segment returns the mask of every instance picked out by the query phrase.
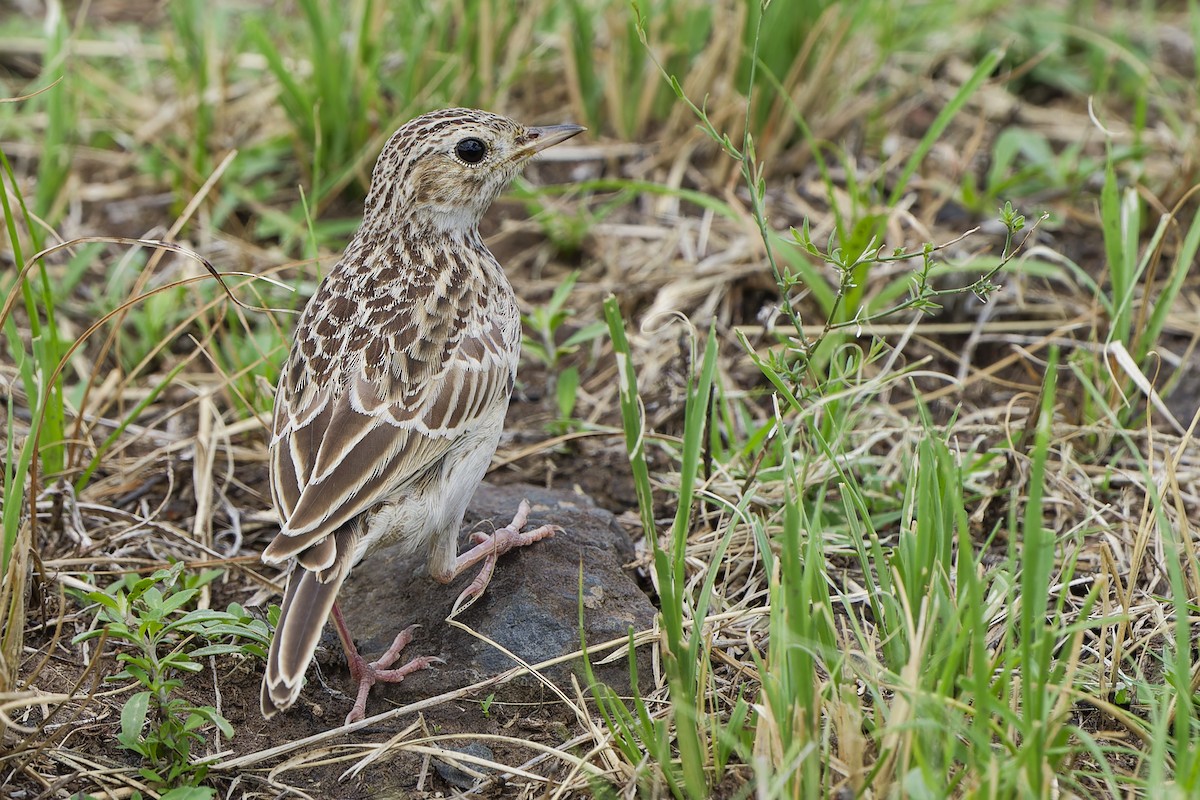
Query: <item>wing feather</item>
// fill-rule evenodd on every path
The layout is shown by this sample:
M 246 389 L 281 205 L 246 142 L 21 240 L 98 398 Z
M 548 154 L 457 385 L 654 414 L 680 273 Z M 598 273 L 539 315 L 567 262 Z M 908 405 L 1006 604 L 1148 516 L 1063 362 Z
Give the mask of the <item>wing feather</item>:
M 319 388 L 315 397 L 304 391 L 293 399 L 281 390 L 275 409 L 275 435 L 271 450 L 273 496 L 285 523 L 262 557 L 270 564 L 304 553 L 301 564 L 308 569 L 327 569 L 335 548 L 320 546 L 329 535 L 357 515 L 402 490 L 440 463 L 459 437 L 480 423 L 492 408 L 506 401 L 515 366 L 504 343 L 487 340 L 502 333 L 498 325 L 477 325 L 470 335 L 462 335 L 441 363 L 418 383 L 411 379 L 373 380 L 367 368 L 360 365 L 351 377 Z

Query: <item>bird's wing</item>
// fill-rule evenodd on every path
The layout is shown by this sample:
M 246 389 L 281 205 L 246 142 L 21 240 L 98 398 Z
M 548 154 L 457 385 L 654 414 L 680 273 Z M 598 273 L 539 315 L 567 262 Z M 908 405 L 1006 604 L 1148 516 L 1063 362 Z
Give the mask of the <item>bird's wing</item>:
M 274 500 L 285 524 L 263 554 L 264 561 L 277 564 L 295 555 L 305 569 L 324 571 L 333 566 L 338 549 L 331 534 L 346 522 L 436 468 L 458 438 L 468 432 L 511 393 L 513 359 L 502 326 L 480 314 L 466 314 L 441 327 L 444 337 L 416 324 L 417 331 L 391 337 L 379 351 L 384 356 L 371 364 L 371 347 L 340 360 L 334 375 L 312 374 L 301 346 L 294 349 L 276 399 L 271 454 L 271 483 Z

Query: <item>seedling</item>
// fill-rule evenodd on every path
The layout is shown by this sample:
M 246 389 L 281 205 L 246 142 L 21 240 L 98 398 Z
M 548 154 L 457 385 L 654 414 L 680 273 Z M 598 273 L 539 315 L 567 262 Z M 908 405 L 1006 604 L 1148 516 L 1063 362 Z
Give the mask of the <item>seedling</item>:
M 264 658 L 269 635 L 265 622 L 250 617 L 239 605 L 231 604 L 226 612 L 207 609 L 182 610 L 194 600 L 202 587 L 221 575 L 221 570 L 206 570 L 194 576 L 185 573 L 181 562 L 146 577 L 126 575 L 108 588 L 87 593 L 86 599 L 99 605 L 95 627 L 73 639 L 75 644 L 105 634 L 125 648 L 116 658 L 125 668 L 105 680 L 109 682 L 135 681 L 143 688 L 129 697 L 121 713 L 121 730 L 116 739 L 121 747 L 141 756 L 147 763 L 139 771 L 143 779 L 157 787 L 195 786 L 206 777 L 207 767 L 192 760 L 192 747 L 204 744 L 206 728 L 215 727 L 221 737 L 232 738 L 234 731 L 229 722 L 212 706 L 196 706 L 180 693 L 183 675 L 201 671 L 204 657 L 231 654 Z
M 553 374 L 562 358 L 577 351 L 579 347 L 602 336 L 606 330 L 605 324 L 598 321 L 585 326 L 574 332 L 561 343 L 558 342 L 558 332 L 565 322 L 573 315 L 574 311 L 566 307 L 566 303 L 579 277 L 579 271 L 574 271 L 556 288 L 549 301 L 543 306 L 536 307 L 528 314 L 522 315 L 522 322 L 528 331 L 522 338 L 523 351 L 542 363 Z

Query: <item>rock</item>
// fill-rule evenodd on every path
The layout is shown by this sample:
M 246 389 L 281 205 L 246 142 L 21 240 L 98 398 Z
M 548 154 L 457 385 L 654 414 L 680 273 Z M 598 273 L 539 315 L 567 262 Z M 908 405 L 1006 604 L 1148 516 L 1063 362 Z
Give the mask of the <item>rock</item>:
M 523 497 L 531 503 L 529 527 L 552 523 L 564 529 L 552 538 L 504 554 L 485 593 L 456 619 L 532 665 L 579 650 L 579 593 L 581 565 L 584 627 L 589 644 L 598 644 L 651 626 L 657 611 L 622 565 L 633 559 L 635 549 L 611 513 L 594 506 L 586 496 L 523 485 L 497 487 L 485 484 L 475 494 L 458 541 L 462 553 L 473 530 L 489 531 L 509 523 Z M 414 622 L 421 626 L 395 666 L 419 655 L 439 655 L 446 662 L 413 674 L 401 683 L 373 687 L 367 714 L 379 713 L 378 696 L 400 704 L 443 693 L 491 677 L 517 665 L 509 656 L 467 632 L 444 623 L 456 597 L 475 575 L 474 569 L 448 586 L 437 583 L 428 575 L 423 554 L 399 557 L 395 547 L 377 550 L 355 567 L 338 600 L 360 651 L 369 661 L 387 648 L 398 632 Z M 340 645 L 328 625 L 320 658 L 330 684 L 352 694 Z M 547 691 L 538 679 L 528 674 L 492 689 L 498 702 L 537 702 Z M 627 660 L 602 667 L 594 663 L 608 653 L 592 658 L 596 677 L 624 695 L 630 690 Z M 544 675 L 571 694 L 569 673 L 574 670 L 586 688 L 580 663 L 565 663 L 543 670 Z M 639 678 L 646 682 L 652 674 L 647 647 L 639 652 Z
M 451 786 L 461 789 L 469 789 L 475 785 L 477 779 L 459 766 L 438 759 L 433 762 L 436 772 Z M 454 748 L 453 752 L 461 753 L 487 760 L 494 760 L 495 756 L 489 748 L 475 741 L 461 748 Z M 487 774 L 493 770 L 468 762 L 467 766 L 476 773 Z

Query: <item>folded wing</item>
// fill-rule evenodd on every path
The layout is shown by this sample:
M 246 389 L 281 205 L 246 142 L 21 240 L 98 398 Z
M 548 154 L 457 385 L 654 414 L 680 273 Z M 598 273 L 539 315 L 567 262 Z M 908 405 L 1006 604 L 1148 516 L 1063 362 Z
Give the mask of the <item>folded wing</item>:
M 284 522 L 280 532 L 264 552 L 263 560 L 275 564 L 295 556 L 302 567 L 320 573 L 333 567 L 338 551 L 331 534 L 357 515 L 404 490 L 432 470 L 441 469 L 441 461 L 458 439 L 472 430 L 496 406 L 504 407 L 513 377 L 513 364 L 499 326 L 479 318 L 479 325 L 468 319 L 445 346 L 430 348 L 427 340 L 419 350 L 430 355 L 422 359 L 410 349 L 393 351 L 387 365 L 372 367 L 360 353 L 346 355 L 333 376 L 308 375 L 290 362 L 286 375 L 298 376 L 300 385 L 279 392 L 275 409 L 271 453 L 273 498 Z M 298 347 L 291 359 L 304 359 Z

